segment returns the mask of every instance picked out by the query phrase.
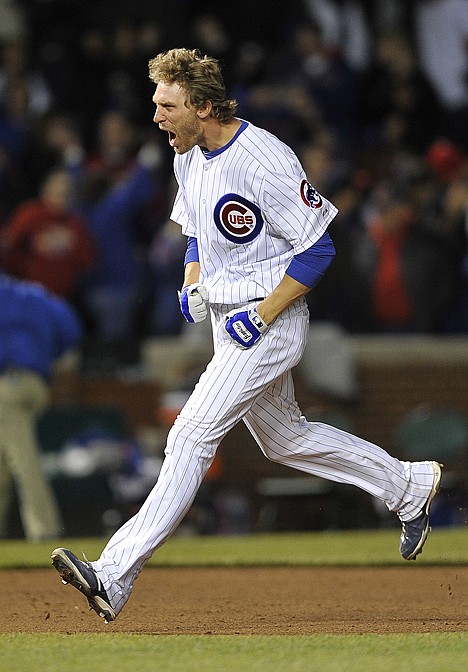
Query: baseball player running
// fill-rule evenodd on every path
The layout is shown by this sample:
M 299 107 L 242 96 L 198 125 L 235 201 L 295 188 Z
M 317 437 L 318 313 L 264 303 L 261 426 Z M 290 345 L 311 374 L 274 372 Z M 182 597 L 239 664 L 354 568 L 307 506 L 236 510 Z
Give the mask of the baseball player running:
M 312 475 L 357 486 L 383 501 L 401 520 L 400 551 L 404 559 L 413 560 L 421 552 L 429 531 L 429 510 L 441 482 L 441 465 L 434 461 L 402 462 L 372 443 L 326 424 L 305 421 L 295 399 L 291 371 L 303 354 L 309 327 L 309 316 L 305 296 L 322 277 L 336 253 L 327 229 L 338 210 L 312 186 L 294 152 L 270 133 L 236 117 L 236 102 L 227 98 L 218 61 L 196 51 L 181 48 L 159 54 L 149 62 L 149 75 L 156 86 L 154 122 L 165 132 L 175 153 L 174 170 L 179 187 L 170 218 L 179 223 L 187 239 L 184 285 L 180 293 L 180 308 L 187 322 L 198 322 L 211 316 L 214 345 L 214 355 L 168 434 L 165 458 L 158 481 L 137 514 L 116 531 L 96 561 L 81 561 L 70 551 L 60 547 L 52 552 L 52 562 L 62 578 L 84 594 L 91 608 L 108 622 L 115 619 L 130 597 L 133 584 L 148 559 L 171 536 L 188 511 L 223 437 L 242 419 L 267 458 Z

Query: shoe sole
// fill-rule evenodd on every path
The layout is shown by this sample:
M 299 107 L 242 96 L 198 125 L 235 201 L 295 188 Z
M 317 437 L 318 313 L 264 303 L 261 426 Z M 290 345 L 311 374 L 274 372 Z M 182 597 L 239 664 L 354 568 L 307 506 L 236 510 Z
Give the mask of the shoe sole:
M 94 610 L 100 617 L 104 619 L 106 624 L 116 619 L 116 614 L 108 603 L 98 596 L 93 596 L 91 587 L 74 563 L 68 557 L 61 547 L 53 551 L 51 557 L 53 566 L 59 574 L 63 583 L 70 584 L 78 590 L 87 598 L 90 609 Z
M 424 508 L 424 512 L 427 517 L 427 523 L 419 542 L 414 551 L 409 556 L 404 559 L 408 560 L 415 560 L 416 556 L 420 554 L 425 543 L 428 535 L 431 530 L 429 522 L 429 511 L 432 503 L 440 488 L 442 472 L 442 465 L 434 461 L 433 463 L 434 472 L 434 476 L 432 488 Z

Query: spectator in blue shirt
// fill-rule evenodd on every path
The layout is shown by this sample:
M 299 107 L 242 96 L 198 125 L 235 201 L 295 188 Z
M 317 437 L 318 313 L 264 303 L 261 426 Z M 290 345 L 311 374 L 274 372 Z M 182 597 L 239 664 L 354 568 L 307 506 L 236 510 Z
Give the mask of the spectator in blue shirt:
M 36 435 L 36 419 L 49 402 L 49 387 L 54 365 L 57 359 L 80 341 L 83 335 L 83 327 L 75 311 L 65 300 L 50 293 L 39 284 L 16 280 L 0 272 L 0 422 L 2 429 L 0 436 L 0 536 L 5 536 L 7 514 L 14 481 L 18 494 L 20 513 L 25 536 L 29 540 L 34 541 L 61 536 L 62 528 L 61 517 L 52 491 L 42 469 Z

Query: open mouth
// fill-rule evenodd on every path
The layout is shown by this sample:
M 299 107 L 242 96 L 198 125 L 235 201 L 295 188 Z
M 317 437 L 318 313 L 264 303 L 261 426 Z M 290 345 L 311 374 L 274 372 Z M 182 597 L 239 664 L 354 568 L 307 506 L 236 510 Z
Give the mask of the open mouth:
M 176 135 L 174 132 L 170 131 L 168 131 L 168 135 L 169 143 L 171 147 L 174 147 L 176 139 Z

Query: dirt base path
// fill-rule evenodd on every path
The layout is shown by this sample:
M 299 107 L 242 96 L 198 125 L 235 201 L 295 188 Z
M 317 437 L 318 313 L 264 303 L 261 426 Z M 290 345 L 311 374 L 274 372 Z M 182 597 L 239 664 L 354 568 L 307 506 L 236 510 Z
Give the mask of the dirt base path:
M 265 634 L 272 635 L 324 633 L 344 634 L 468 631 L 468 567 L 428 568 L 412 565 L 399 568 L 253 568 L 231 569 L 169 569 L 145 568 L 136 583 L 131 599 L 117 620 L 107 626 L 92 612 L 88 612 L 86 600 L 72 586 L 64 586 L 53 568 L 49 570 L 0 571 L 0 632 L 53 632 L 70 633 L 113 632 L 155 634 Z

